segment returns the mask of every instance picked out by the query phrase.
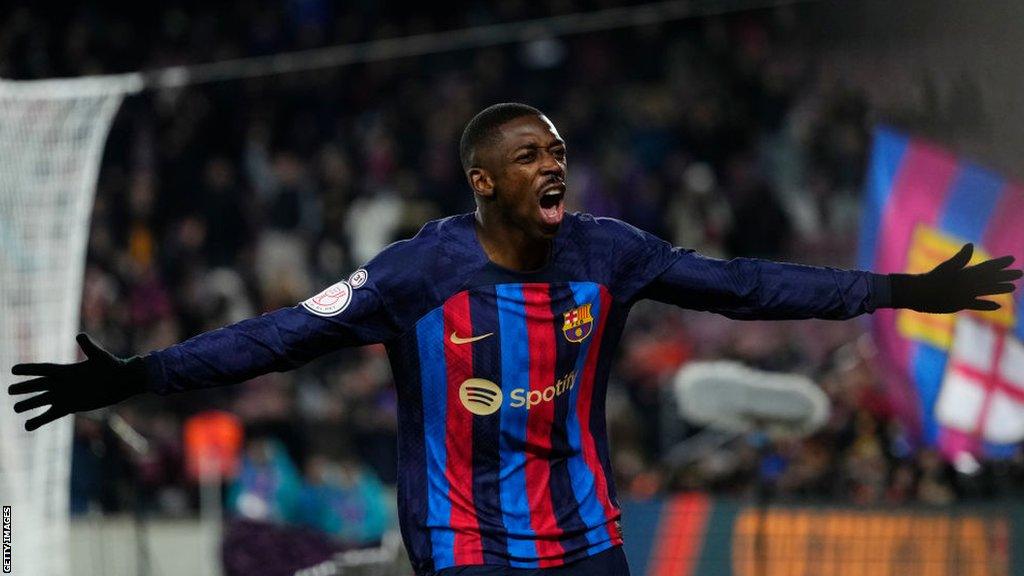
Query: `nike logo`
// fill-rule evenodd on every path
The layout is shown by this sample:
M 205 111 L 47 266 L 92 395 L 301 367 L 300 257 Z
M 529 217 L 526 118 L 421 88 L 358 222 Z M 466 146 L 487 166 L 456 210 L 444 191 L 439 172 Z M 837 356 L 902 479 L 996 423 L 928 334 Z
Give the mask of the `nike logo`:
M 466 344 L 478 341 L 484 339 L 493 335 L 493 333 L 489 333 L 478 336 L 466 338 L 461 338 L 457 336 L 455 331 L 451 332 L 450 340 L 451 342 L 458 345 L 462 344 Z

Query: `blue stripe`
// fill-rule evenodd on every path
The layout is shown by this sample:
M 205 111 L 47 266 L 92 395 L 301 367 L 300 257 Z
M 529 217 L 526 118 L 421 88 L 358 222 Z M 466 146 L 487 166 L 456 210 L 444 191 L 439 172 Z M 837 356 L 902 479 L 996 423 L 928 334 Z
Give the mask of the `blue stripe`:
M 1017 453 L 1019 447 L 1019 443 L 1007 444 L 996 444 L 988 442 L 983 442 L 982 449 L 985 456 L 991 459 L 1001 459 L 1003 460 L 1013 458 Z
M 934 416 L 934 407 L 940 390 L 947 359 L 946 351 L 926 343 L 919 342 L 914 345 L 911 363 L 914 379 L 917 384 L 918 393 L 922 410 L 922 431 L 927 444 L 934 445 L 938 437 L 938 426 Z
M 970 164 L 961 164 L 958 174 L 951 187 L 940 223 L 940 229 L 967 241 L 980 242 L 983 238 L 986 227 L 1001 195 L 1005 181 L 991 172 Z
M 446 416 L 447 390 L 447 379 L 444 349 L 444 330 L 443 307 L 439 307 L 422 318 L 417 325 L 417 336 L 421 368 L 422 396 L 428 489 L 428 510 L 427 525 L 430 532 L 436 570 L 454 565 L 454 531 L 450 529 L 451 506 L 448 497 L 450 487 L 445 475 L 446 465 L 446 450 L 445 441 L 447 426 Z
M 1017 283 L 1018 288 L 1016 292 L 1018 296 L 1015 303 L 1017 315 L 1016 316 L 1016 328 L 1014 332 L 1017 338 L 1024 341 L 1024 283 Z M 1020 267 L 1023 263 L 1017 262 L 1015 267 Z
M 527 434 L 527 409 L 501 409 L 501 433 L 500 437 L 501 473 L 500 495 L 503 521 L 507 532 L 507 541 L 511 567 L 534 568 L 538 563 L 525 559 L 536 558 L 535 535 L 530 522 L 530 510 L 527 498 L 525 467 L 525 446 Z M 505 284 L 496 286 L 498 302 L 498 319 L 501 332 L 501 386 L 505 403 L 511 402 L 510 392 L 518 387 L 529 391 L 529 353 L 525 312 L 525 299 L 521 284 Z
M 579 502 L 579 513 L 587 527 L 603 526 L 606 521 L 603 507 L 598 499 L 596 482 L 593 474 L 584 460 L 582 450 L 581 427 L 577 410 L 577 401 L 582 382 L 584 367 L 590 346 L 597 334 L 597 327 L 602 311 L 600 305 L 600 286 L 594 283 L 582 283 L 574 282 L 570 284 L 577 305 L 588 302 L 592 303 L 591 313 L 594 323 L 591 335 L 582 342 L 576 364 L 578 383 L 570 392 L 570 409 L 567 422 L 568 442 L 575 455 L 567 461 L 577 502 Z M 588 531 L 588 539 L 591 544 L 608 539 L 607 532 Z
M 909 142 L 908 138 L 886 127 L 880 127 L 876 130 L 869 168 L 865 183 L 866 189 L 864 198 L 859 253 L 859 267 L 868 270 L 875 269 L 879 228 L 881 224 L 883 211 L 891 192 Z

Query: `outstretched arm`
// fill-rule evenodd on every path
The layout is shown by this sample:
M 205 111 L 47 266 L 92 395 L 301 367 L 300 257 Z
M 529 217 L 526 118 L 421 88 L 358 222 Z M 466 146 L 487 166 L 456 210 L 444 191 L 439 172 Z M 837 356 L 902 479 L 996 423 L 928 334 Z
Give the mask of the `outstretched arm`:
M 71 413 L 92 410 L 111 405 L 147 390 L 148 379 L 144 358 L 136 357 L 127 360 L 117 358 L 96 344 L 85 334 L 78 334 L 77 341 L 88 359 L 82 362 L 71 364 L 34 363 L 14 365 L 11 374 L 25 376 L 38 376 L 33 379 L 11 385 L 8 390 L 11 395 L 40 393 L 13 404 L 15 412 L 20 413 L 45 406 L 50 408 L 26 422 L 25 429 L 31 431 L 45 424 Z
M 237 383 L 268 372 L 290 370 L 337 348 L 383 342 L 397 333 L 397 324 L 387 311 L 377 290 L 369 283 L 355 291 L 345 283 L 339 283 L 298 306 L 283 309 L 202 334 L 171 347 L 139 357 L 120 359 L 99 347 L 83 333 L 77 337 L 87 360 L 72 364 L 19 364 L 12 368 L 12 374 L 38 377 L 9 386 L 10 395 L 38 393 L 14 405 L 18 413 L 45 406 L 50 408 L 25 422 L 29 431 L 71 413 L 92 410 L 117 403 L 133 395 L 148 391 L 160 394 Z
M 396 324 L 387 313 L 379 297 L 366 287 L 351 291 L 351 302 L 343 309 L 326 317 L 313 312 L 306 305 L 318 297 L 308 300 L 306 304 L 282 309 L 199 335 L 169 348 L 146 355 L 145 360 L 150 378 L 149 389 L 160 394 L 204 388 L 244 381 L 265 373 L 291 370 L 332 351 L 342 348 L 383 342 L 397 334 Z
M 993 310 L 1000 306 L 982 296 L 1012 292 L 1014 288 L 1012 281 L 1021 277 L 1021 270 L 1005 269 L 1014 261 L 1011 255 L 967 267 L 974 246 L 966 244 L 957 255 L 925 274 L 879 274 L 863 271 L 816 267 L 743 258 L 726 261 L 702 256 L 692 251 L 677 250 L 678 254 L 670 266 L 645 289 L 642 296 L 688 308 L 716 312 L 736 319 L 797 319 L 810 318 L 845 319 L 880 308 L 908 308 L 929 313 L 948 313 L 966 309 Z

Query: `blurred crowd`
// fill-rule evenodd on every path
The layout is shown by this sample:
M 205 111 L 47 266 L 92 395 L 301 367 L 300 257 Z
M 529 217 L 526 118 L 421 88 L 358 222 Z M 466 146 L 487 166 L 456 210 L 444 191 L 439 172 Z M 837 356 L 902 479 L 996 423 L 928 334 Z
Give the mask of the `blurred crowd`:
M 122 356 L 165 347 L 192 335 L 284 306 L 292 306 L 352 271 L 394 240 L 410 236 L 428 219 L 471 210 L 473 201 L 458 163 L 457 144 L 463 125 L 482 107 L 501 101 L 524 101 L 545 110 L 569 145 L 569 208 L 623 219 L 681 245 L 718 257 L 749 256 L 853 268 L 862 178 L 875 113 L 863 90 L 845 81 L 805 38 L 798 6 L 514 44 L 143 94 L 126 99 L 114 123 L 103 160 L 92 221 L 82 307 L 82 329 Z M 780 497 L 877 504 L 947 502 L 1004 493 L 1020 483 L 1021 459 L 960 474 L 930 450 L 917 450 L 891 414 L 862 322 L 746 323 L 642 302 L 631 319 L 613 377 L 608 408 L 619 494 L 644 497 L 670 490 L 705 489 L 724 494 L 750 494 L 767 481 Z M 245 433 L 239 464 L 226 492 L 228 507 L 242 516 L 308 524 L 353 542 L 373 541 L 389 518 L 367 510 L 391 505 L 396 462 L 396 399 L 382 347 L 342 351 L 290 373 L 269 375 L 238 386 L 176 396 L 138 398 L 117 410 L 154 448 L 145 456 L 131 454 L 98 419 L 77 418 L 74 437 L 73 504 L 77 512 L 123 510 L 136 502 L 165 515 L 190 514 L 200 497 L 184 466 L 183 422 L 211 407 L 235 413 Z M 117 72 L 282 52 L 600 8 L 609 2 L 568 0 L 539 3 L 511 0 L 437 12 L 392 12 L 374 2 L 244 2 L 111 12 L 87 2 L 58 15 L 22 3 L 0 25 L 0 76 L 26 79 Z M 816 378 L 834 403 L 827 429 L 808 439 L 760 447 L 758 438 L 715 439 L 682 423 L 670 408 L 666 384 L 684 362 L 709 358 L 734 358 L 763 369 L 801 372 Z M 675 459 L 681 442 L 692 456 Z

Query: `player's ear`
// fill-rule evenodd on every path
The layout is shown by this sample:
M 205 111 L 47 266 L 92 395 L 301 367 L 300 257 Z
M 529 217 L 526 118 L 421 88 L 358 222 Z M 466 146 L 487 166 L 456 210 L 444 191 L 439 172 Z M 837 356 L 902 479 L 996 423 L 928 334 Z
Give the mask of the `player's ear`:
M 467 177 L 471 187 L 476 195 L 484 197 L 491 197 L 494 193 L 494 179 L 488 171 L 479 167 L 472 167 L 467 172 Z

